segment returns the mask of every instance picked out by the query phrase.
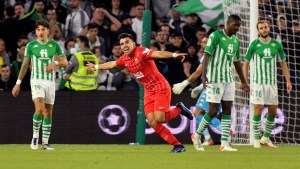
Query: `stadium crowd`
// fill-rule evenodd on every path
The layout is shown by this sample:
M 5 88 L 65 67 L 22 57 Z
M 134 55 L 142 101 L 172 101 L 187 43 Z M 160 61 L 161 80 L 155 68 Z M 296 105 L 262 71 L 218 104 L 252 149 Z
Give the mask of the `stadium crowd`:
M 90 48 L 97 57 L 100 63 L 116 60 L 122 55 L 120 44 L 116 40 L 121 33 L 130 33 L 135 37 L 137 44 L 142 44 L 142 38 L 143 12 L 145 8 L 145 0 L 139 0 L 29 0 L 6 0 L 0 2 L 0 52 L 0 64 L 1 70 L 0 87 L 0 91 L 12 89 L 14 85 L 24 57 L 25 47 L 27 43 L 36 38 L 35 31 L 35 22 L 38 20 L 45 20 L 49 22 L 50 26 L 50 38 L 58 42 L 64 48 L 68 61 L 77 50 L 75 47 L 77 36 L 84 35 L 88 37 L 90 44 Z M 165 77 L 171 86 L 186 79 L 195 71 L 204 52 L 201 46 L 202 40 L 215 30 L 224 28 L 224 21 L 219 21 L 216 27 L 212 28 L 203 23 L 201 18 L 195 13 L 184 15 L 173 9 L 185 0 L 152 0 L 150 6 L 150 10 L 153 11 L 151 29 L 151 49 L 184 53 L 189 53 L 183 62 L 177 59 L 157 59 L 155 62 L 159 70 Z M 296 70 L 296 63 L 300 62 L 300 49 L 300 30 L 299 13 L 300 7 L 298 1 L 290 0 L 285 1 L 281 0 L 259 0 L 259 20 L 265 20 L 271 25 L 271 37 L 276 39 L 282 42 L 288 59 L 287 62 L 290 69 L 292 83 L 298 80 L 299 74 Z M 135 79 L 127 70 L 113 69 L 99 72 L 97 79 L 99 85 L 98 90 L 138 90 L 137 84 Z M 64 69 L 58 69 L 56 79 L 56 90 L 65 90 L 63 77 Z M 30 71 L 28 71 L 21 86 L 22 90 L 30 90 Z M 191 88 L 201 83 L 200 79 L 193 84 L 191 84 Z

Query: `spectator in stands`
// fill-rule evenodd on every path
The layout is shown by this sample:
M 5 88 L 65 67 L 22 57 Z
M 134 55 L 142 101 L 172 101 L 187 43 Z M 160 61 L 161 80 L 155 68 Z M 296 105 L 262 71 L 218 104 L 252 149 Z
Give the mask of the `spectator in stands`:
M 98 36 L 104 37 L 102 38 L 105 39 L 105 44 L 106 48 L 105 51 L 106 51 L 105 55 L 109 55 L 111 42 L 111 35 L 121 27 L 121 24 L 118 19 L 111 15 L 106 9 L 105 5 L 101 4 L 99 5 L 98 5 L 93 13 L 93 16 L 91 20 L 91 23 L 93 23 L 97 24 L 98 28 Z M 86 35 L 88 33 L 87 28 L 86 26 L 82 33 L 84 35 Z
M 61 0 L 50 0 L 50 1 L 47 7 L 45 8 L 50 9 L 54 9 L 56 13 L 57 19 L 57 20 L 60 24 L 64 24 L 66 23 L 67 13 L 67 9 L 63 6 L 61 4 Z
M 179 59 L 173 58 L 167 60 L 168 72 L 167 79 L 169 82 L 171 86 L 176 83 L 178 83 L 186 79 L 186 77 L 183 71 L 183 66 L 182 62 Z M 186 44 L 183 39 L 183 35 L 180 33 L 173 33 L 171 36 L 171 44 L 169 45 L 167 45 L 167 51 L 169 51 L 175 53 L 186 53 L 185 46 L 186 48 Z
M 70 61 L 70 65 L 66 68 L 64 76 L 63 75 L 64 79 L 68 80 L 64 87 L 66 87 L 71 90 L 80 91 L 88 91 L 95 90 L 98 88 L 98 84 L 96 79 L 98 72 L 99 71 L 91 72 L 87 71 L 87 69 L 85 63 L 89 62 L 99 64 L 99 62 L 97 58 L 91 51 L 89 45 L 89 41 L 87 37 L 82 35 L 77 37 L 76 41 L 75 48 L 78 48 L 76 53 L 72 57 Z
M 31 16 L 30 18 L 34 21 L 43 20 L 48 21 L 48 20 L 47 16 L 43 13 L 45 8 L 45 5 L 43 0 L 36 0 L 35 5 L 35 11 Z
M 100 48 L 96 47 L 95 46 L 92 50 L 93 54 L 94 53 L 98 60 L 100 64 L 106 62 L 106 58 L 107 59 L 104 55 L 103 56 L 101 51 Z
M 119 41 L 116 41 L 112 46 L 112 55 L 106 59 L 107 63 L 109 61 L 115 61 L 122 55 L 122 51 L 121 47 L 119 43 Z M 109 71 L 114 74 L 117 72 L 119 72 L 122 70 L 119 68 L 113 68 L 115 69 L 110 69 Z
M 128 70 L 129 69 L 125 69 L 127 68 L 123 69 L 119 72 L 115 74 L 113 79 L 113 83 L 116 88 L 116 90 L 125 91 L 131 90 L 132 91 L 137 91 L 139 90 L 139 86 L 134 77 Z
M 16 2 L 14 6 L 15 10 L 15 19 L 16 19 L 18 23 L 18 27 L 23 29 L 18 29 L 18 35 L 22 35 L 27 36 L 29 32 L 34 31 L 35 27 L 35 21 L 31 20 L 29 15 L 25 15 L 25 10 L 24 3 L 20 2 Z
M 135 40 L 136 40 L 136 34 L 132 29 L 133 20 L 132 22 L 132 16 L 131 16 L 127 13 L 123 13 L 123 14 L 119 16 L 119 19 L 122 25 L 121 26 L 114 34 L 113 39 L 112 38 L 113 42 L 119 41 L 118 40 L 118 36 L 123 33 L 127 33 L 132 34 Z
M 182 14 L 179 12 L 173 9 L 178 6 L 178 4 L 174 4 L 172 8 L 172 18 L 170 19 L 169 24 L 170 28 L 174 30 L 174 32 L 182 32 L 182 29 L 185 24 L 186 24 L 184 19 L 182 18 Z
M 18 53 L 16 58 L 17 58 L 16 60 L 12 62 L 11 71 L 12 77 L 13 77 L 17 78 L 22 65 L 25 53 L 25 50 L 26 44 L 21 44 L 18 49 Z M 27 72 L 22 81 L 21 86 L 21 90 L 26 91 L 27 91 L 31 90 L 30 83 L 30 81 L 31 67 L 29 67 Z
M 199 47 L 201 46 L 202 40 L 207 34 L 206 29 L 202 27 L 201 27 L 197 29 L 195 35 L 197 39 L 197 42 L 196 42 Z
M 187 16 L 187 21 L 185 25 L 183 26 L 182 30 L 184 37 L 184 38 L 187 42 L 191 42 L 195 43 L 197 42 L 196 31 L 201 27 L 202 23 L 201 19 L 200 19 L 196 13 L 192 13 L 188 15 Z
M 61 46 L 63 44 L 61 40 L 62 40 L 63 27 L 64 27 L 63 25 L 58 22 L 57 23 L 57 18 L 56 11 L 53 9 L 48 9 L 47 12 L 47 18 L 49 22 L 50 28 L 49 40 L 50 39 L 52 39 L 58 42 L 60 42 Z
M 112 0 L 111 3 L 112 8 L 110 12 L 111 12 L 112 15 L 114 15 L 114 17 L 119 17 L 122 13 L 123 15 L 123 11 L 120 9 L 120 0 Z
M 15 84 L 16 79 L 12 77 L 11 78 L 11 73 L 10 66 L 5 64 L 3 65 L 1 65 L 1 71 L 0 76 L 1 74 L 0 81 L 0 91 L 11 91 L 13 88 Z
M 89 40 L 89 45 L 91 50 L 95 48 L 96 47 L 100 49 L 103 54 L 105 54 L 105 50 L 106 50 L 105 46 L 105 42 L 103 38 L 100 36 L 98 36 L 98 27 L 96 23 L 89 23 L 87 27 L 88 27 L 88 32 L 87 36 Z
M 281 42 L 285 50 L 286 49 L 288 48 L 288 44 L 291 39 L 290 40 L 290 36 L 292 33 L 291 29 L 288 26 L 288 24 L 287 19 L 285 15 L 280 14 L 279 16 L 278 14 L 277 21 L 277 27 L 275 27 L 275 32 L 277 33 L 277 37 L 276 39 Z
M 155 39 L 156 41 L 154 44 L 154 45 L 157 49 L 161 51 L 165 51 L 166 50 L 166 46 L 168 42 L 167 41 L 168 38 L 166 34 L 163 30 L 161 30 L 161 29 L 157 31 Z
M 4 64 L 6 65 L 10 65 L 10 58 L 6 51 L 5 43 L 4 40 L 0 39 L 0 66 Z
M 186 50 L 188 54 L 186 57 L 188 58 L 187 62 L 188 61 L 190 62 L 192 67 L 191 68 L 190 72 L 193 73 L 197 68 L 199 63 L 197 62 L 198 60 L 197 51 L 198 53 L 198 46 L 194 43 L 188 43 L 186 47 Z
M 17 48 L 13 51 L 11 57 L 10 55 L 10 59 L 11 63 L 17 59 L 18 52 L 20 48 L 20 46 L 26 45 L 24 46 L 26 46 L 29 41 L 28 40 L 27 36 L 22 35 L 20 36 L 19 37 L 17 43 Z
M 72 38 L 68 38 L 70 39 L 67 39 L 64 45 L 65 53 L 68 61 L 70 60 L 72 55 L 76 52 L 77 52 L 75 48 L 75 46 L 76 40 Z
M 5 43 L 6 51 L 9 55 L 17 48 L 16 43 L 17 43 L 19 27 L 18 28 L 17 20 L 14 19 L 15 10 L 13 6 L 9 6 L 5 8 L 4 15 L 5 19 L 0 23 L 0 37 Z
M 80 34 L 82 30 L 82 28 L 90 22 L 90 20 L 86 12 L 80 8 L 80 6 L 81 0 L 70 0 L 70 7 L 72 11 L 69 15 L 67 15 L 65 26 L 65 37 L 70 38 L 74 38 Z
M 161 30 L 166 34 L 167 40 L 168 42 L 169 40 L 170 35 L 174 32 L 172 30 L 168 24 L 163 24 L 160 26 L 160 30 Z
M 135 13 L 135 18 L 132 19 L 132 29 L 136 34 L 136 42 L 137 44 L 141 44 L 142 42 L 142 33 L 143 17 L 143 12 L 145 8 L 144 9 L 144 4 L 140 3 L 138 3 L 134 5 Z

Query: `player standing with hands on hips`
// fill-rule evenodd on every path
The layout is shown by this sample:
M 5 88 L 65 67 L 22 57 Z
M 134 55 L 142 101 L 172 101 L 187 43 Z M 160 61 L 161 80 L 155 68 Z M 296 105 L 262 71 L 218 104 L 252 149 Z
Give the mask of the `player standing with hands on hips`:
M 226 28 L 222 30 L 218 30 L 214 32 L 210 35 L 206 46 L 204 52 L 205 52 L 203 64 L 202 82 L 207 91 L 206 99 L 209 103 L 209 109 L 202 119 L 193 139 L 193 142 L 196 149 L 202 151 L 204 150 L 201 142 L 200 138 L 204 130 L 205 130 L 217 113 L 220 103 L 222 104 L 222 109 L 221 130 L 222 134 L 221 139 L 221 145 L 219 149 L 222 151 L 237 151 L 237 149 L 232 148 L 228 142 L 228 138 L 230 133 L 231 121 L 231 109 L 235 94 L 235 82 L 233 68 L 232 63 L 233 63 L 241 81 L 243 90 L 247 92 L 249 91 L 249 87 L 244 77 L 241 64 L 240 49 L 240 42 L 236 35 L 235 35 L 239 29 L 241 24 L 241 20 L 239 16 L 235 15 L 230 15 L 227 21 Z
M 252 42 L 249 46 L 245 58 L 246 61 L 243 68 L 245 77 L 248 77 L 249 62 L 253 58 L 254 66 L 254 74 L 251 80 L 251 102 L 254 106 L 254 113 L 252 121 L 253 122 L 254 138 L 254 148 L 259 148 L 263 145 L 273 148 L 278 147 L 272 143 L 270 139 L 270 134 L 276 123 L 274 122 L 277 110 L 278 105 L 278 101 L 277 74 L 277 57 L 280 62 L 283 74 L 285 78 L 286 82 L 287 91 L 288 95 L 291 92 L 292 88 L 290 77 L 286 61 L 286 56 L 284 52 L 282 44 L 269 36 L 270 28 L 266 22 L 257 22 L 257 29 L 260 37 Z M 261 116 L 264 105 L 268 106 L 268 112 L 267 116 L 265 120 L 265 130 L 261 139 L 260 138 L 261 120 Z
M 174 109 L 170 109 L 171 93 L 170 85 L 167 81 L 163 76 L 158 70 L 154 62 L 154 59 L 159 58 L 177 58 L 184 59 L 187 54 L 183 53 L 173 53 L 165 51 L 154 51 L 147 48 L 141 46 L 137 47 L 133 37 L 131 34 L 123 33 L 118 37 L 122 50 L 124 54 L 116 61 L 111 61 L 101 64 L 97 65 L 90 63 L 87 64 L 88 68 L 90 71 L 111 69 L 116 67 L 127 68 L 137 79 L 145 88 L 144 101 L 144 108 L 146 116 L 148 123 L 165 141 L 174 146 L 174 148 L 170 151 L 175 153 L 180 152 L 185 152 L 186 150 L 184 146 L 173 136 L 169 129 L 165 127 L 162 123 L 165 123 L 176 117 L 179 113 L 185 116 L 192 121 L 193 117 L 189 109 L 184 106 L 183 103 L 179 102 Z
M 68 64 L 67 60 L 60 45 L 56 42 L 48 39 L 50 28 L 48 22 L 41 20 L 36 23 L 35 31 L 37 36 L 37 40 L 32 41 L 27 44 L 25 51 L 25 55 L 23 63 L 15 86 L 12 91 L 12 95 L 16 97 L 20 91 L 20 85 L 26 73 L 31 62 L 32 67 L 31 76 L 31 89 L 32 97 L 34 104 L 35 108 L 35 112 L 33 116 L 33 136 L 31 144 L 31 149 L 38 150 L 39 132 L 42 121 L 42 144 L 41 149 L 48 150 L 54 150 L 48 143 L 51 131 L 52 121 L 52 114 L 55 97 L 55 68 L 58 66 L 62 67 L 66 67 Z

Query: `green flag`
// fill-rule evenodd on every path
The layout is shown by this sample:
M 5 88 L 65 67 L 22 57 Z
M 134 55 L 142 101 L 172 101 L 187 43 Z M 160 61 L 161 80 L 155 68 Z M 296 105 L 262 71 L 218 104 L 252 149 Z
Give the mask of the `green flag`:
M 222 6 L 223 0 L 188 0 L 177 7 L 174 9 L 184 14 L 197 13 L 202 20 L 203 23 L 211 27 L 212 27 L 216 28 L 220 20 L 224 20 L 224 15 Z

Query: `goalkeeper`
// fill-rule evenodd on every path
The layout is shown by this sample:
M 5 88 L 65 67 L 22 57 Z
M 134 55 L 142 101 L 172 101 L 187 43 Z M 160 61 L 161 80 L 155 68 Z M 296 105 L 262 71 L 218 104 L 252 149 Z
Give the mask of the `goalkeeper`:
M 195 98 L 201 93 L 196 104 L 196 108 L 193 114 L 196 120 L 197 126 L 199 125 L 205 113 L 206 112 L 207 112 L 209 108 L 209 104 L 206 100 L 206 89 L 203 90 L 203 86 L 202 84 L 192 90 L 191 95 L 192 98 Z M 188 77 L 188 79 L 180 83 L 174 84 L 172 89 L 174 94 L 181 94 L 184 89 L 191 83 L 195 81 L 198 77 L 199 78 L 202 73 L 202 68 L 203 56 L 200 61 L 200 63 L 196 70 L 192 75 Z M 206 128 L 203 133 L 205 140 L 203 144 L 201 145 L 213 145 L 214 143 L 211 137 L 207 128 Z M 215 117 L 214 117 L 211 122 L 210 124 L 216 128 L 217 130 L 221 131 L 221 124 L 219 119 Z M 204 37 L 201 43 L 201 47 L 205 47 L 207 41 L 207 37 Z M 218 113 L 222 112 L 221 111 L 221 105 L 218 110 Z M 196 150 L 203 151 L 202 149 L 198 149 Z

